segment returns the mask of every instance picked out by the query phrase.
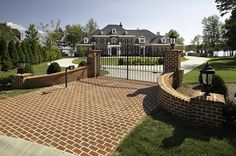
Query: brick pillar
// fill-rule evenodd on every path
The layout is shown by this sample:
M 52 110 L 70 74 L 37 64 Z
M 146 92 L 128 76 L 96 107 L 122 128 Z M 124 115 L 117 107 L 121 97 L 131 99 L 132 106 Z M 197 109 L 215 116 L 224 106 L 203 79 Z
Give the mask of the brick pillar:
M 181 51 L 177 50 L 169 50 L 171 51 L 166 51 L 164 54 L 164 73 L 173 72 L 180 70 L 181 66 Z
M 87 60 L 88 68 L 88 77 L 95 77 L 99 76 L 100 72 L 100 62 L 101 50 L 92 50 L 88 52 Z
M 11 82 L 12 89 L 13 88 L 24 88 L 24 79 L 27 77 L 29 77 L 33 75 L 29 73 L 24 73 L 26 74 L 18 74 L 12 77 Z

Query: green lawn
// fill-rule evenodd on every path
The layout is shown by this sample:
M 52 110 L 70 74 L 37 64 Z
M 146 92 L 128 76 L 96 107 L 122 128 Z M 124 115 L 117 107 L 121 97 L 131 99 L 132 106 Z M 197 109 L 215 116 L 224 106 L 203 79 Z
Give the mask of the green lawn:
M 227 84 L 228 83 L 236 83 L 236 58 L 211 58 L 213 59 L 209 60 L 209 64 L 215 69 L 217 75 L 221 76 Z M 200 69 L 205 65 L 200 65 L 190 72 L 184 75 L 183 82 L 183 83 L 194 84 L 199 83 L 198 80 L 199 75 L 200 71 Z
M 235 128 L 230 130 L 221 130 L 196 128 L 184 124 L 184 122 L 180 119 L 163 110 L 160 109 L 153 112 L 152 115 L 146 117 L 143 123 L 136 127 L 124 140 L 113 155 L 126 156 L 157 156 L 161 155 L 170 156 L 219 156 L 225 155 L 230 156 L 236 156 L 236 133 Z
M 0 99 L 2 99 L 10 97 L 15 96 L 26 93 L 37 89 L 12 89 L 9 87 L 0 87 Z
M 36 90 L 34 89 L 13 89 L 9 86 L 4 86 L 6 87 L 0 86 L 0 99 L 1 99 L 14 96 L 21 94 L 23 94 L 29 92 L 33 90 Z M 43 63 L 36 65 L 31 66 L 33 67 L 34 75 L 39 75 L 46 74 L 48 66 L 48 62 L 44 62 L 46 63 Z M 3 79 L 1 78 L 7 77 L 11 75 L 16 75 L 17 71 L 16 69 L 11 69 L 13 70 L 10 70 L 6 72 L 4 72 L 0 71 L 0 79 Z M 66 69 L 64 67 L 60 69 L 62 69 L 62 71 Z

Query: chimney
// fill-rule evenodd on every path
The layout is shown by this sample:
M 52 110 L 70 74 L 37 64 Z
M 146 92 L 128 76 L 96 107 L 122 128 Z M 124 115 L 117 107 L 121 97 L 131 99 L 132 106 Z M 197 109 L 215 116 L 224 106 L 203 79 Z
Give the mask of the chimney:
M 160 36 L 160 32 L 157 32 L 156 35 L 159 36 Z
M 122 23 L 120 22 L 119 26 L 122 28 Z

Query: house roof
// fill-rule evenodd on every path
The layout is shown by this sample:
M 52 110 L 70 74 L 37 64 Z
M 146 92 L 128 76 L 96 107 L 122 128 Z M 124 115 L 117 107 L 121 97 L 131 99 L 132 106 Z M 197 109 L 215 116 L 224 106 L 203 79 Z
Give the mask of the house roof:
M 124 38 L 126 34 L 128 36 L 132 35 L 135 39 L 135 43 L 139 43 L 139 37 L 143 36 L 144 38 L 145 36 L 145 42 L 148 43 L 154 44 L 157 43 L 162 43 L 161 40 L 162 37 L 166 37 L 165 36 L 157 35 L 148 30 L 145 29 L 129 30 L 124 29 L 120 23 L 120 25 L 114 24 L 110 24 L 106 26 L 103 29 L 97 30 L 93 33 L 91 38 L 89 39 L 89 43 L 91 43 L 93 39 L 94 41 L 94 36 L 104 35 L 108 36 L 111 35 L 124 36 Z M 116 29 L 116 33 L 114 34 L 112 34 L 112 29 Z M 80 44 L 84 44 L 84 40 L 83 39 L 80 43 Z M 169 40 L 166 41 L 169 42 Z

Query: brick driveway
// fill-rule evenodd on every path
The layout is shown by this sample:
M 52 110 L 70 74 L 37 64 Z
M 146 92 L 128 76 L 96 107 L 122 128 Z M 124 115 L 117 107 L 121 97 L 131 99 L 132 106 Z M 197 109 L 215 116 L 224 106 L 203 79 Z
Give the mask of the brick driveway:
M 0 100 L 0 135 L 5 135 L 23 139 L 54 147 L 58 149 L 72 153 L 76 155 L 111 155 L 122 140 L 135 126 L 143 120 L 147 113 L 157 106 L 158 97 L 156 84 L 152 83 L 105 78 L 102 77 L 97 79 L 93 78 L 70 83 L 67 89 L 63 85 L 59 85 L 41 89 L 15 97 Z

